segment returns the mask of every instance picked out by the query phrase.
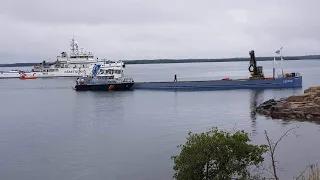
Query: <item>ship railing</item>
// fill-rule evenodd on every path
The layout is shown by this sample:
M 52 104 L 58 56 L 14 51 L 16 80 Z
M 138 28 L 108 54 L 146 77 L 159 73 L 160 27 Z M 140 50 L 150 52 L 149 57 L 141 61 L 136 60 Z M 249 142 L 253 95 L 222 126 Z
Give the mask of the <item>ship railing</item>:
M 123 77 L 123 82 L 134 82 L 134 81 L 132 77 Z
M 114 62 L 112 63 L 108 63 L 104 64 L 104 67 L 122 67 L 123 65 L 123 64 L 118 62 Z
M 293 72 L 289 73 L 283 73 L 285 74 L 278 73 L 275 78 L 281 78 L 296 77 L 301 77 L 301 74 L 298 72 Z

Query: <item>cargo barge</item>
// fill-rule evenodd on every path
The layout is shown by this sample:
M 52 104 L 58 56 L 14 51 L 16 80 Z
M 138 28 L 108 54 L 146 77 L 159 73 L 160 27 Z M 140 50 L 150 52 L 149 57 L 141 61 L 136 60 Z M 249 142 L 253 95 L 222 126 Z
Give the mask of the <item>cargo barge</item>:
M 267 78 L 258 80 L 246 79 L 224 80 L 216 80 L 194 81 L 187 81 L 165 82 L 137 82 L 131 87 L 134 89 L 148 89 L 152 90 L 153 89 L 164 90 L 177 89 L 175 90 L 184 89 L 215 89 L 219 90 L 226 89 L 261 89 L 270 88 L 268 89 L 275 88 L 297 88 L 302 87 L 302 77 L 298 75 L 293 77 L 275 78 L 276 79 L 271 78 Z
M 215 89 L 219 90 L 228 89 L 258 89 L 289 88 L 298 88 L 302 87 L 302 77 L 299 72 L 289 73 L 284 73 L 282 68 L 279 68 L 278 75 L 276 75 L 276 65 L 280 66 L 276 62 L 275 56 L 273 62 L 273 77 L 265 77 L 264 75 L 262 66 L 257 66 L 257 64 L 254 51 L 252 49 L 249 53 L 251 59 L 248 69 L 251 75 L 251 77 L 243 79 L 232 79 L 226 78 L 219 80 L 214 80 L 192 81 L 177 81 L 175 78 L 174 81 L 166 82 L 137 82 L 131 87 L 134 89 L 164 90 L 177 90 L 182 89 L 186 90 L 191 89 Z M 277 54 L 281 53 L 282 48 L 276 52 Z M 280 63 L 281 65 L 283 61 L 282 54 Z

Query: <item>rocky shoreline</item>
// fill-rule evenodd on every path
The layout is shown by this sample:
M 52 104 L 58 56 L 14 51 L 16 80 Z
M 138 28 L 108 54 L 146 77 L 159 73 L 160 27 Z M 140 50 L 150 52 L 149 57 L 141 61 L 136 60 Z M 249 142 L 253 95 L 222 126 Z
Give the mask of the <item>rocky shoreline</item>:
M 302 95 L 291 96 L 287 98 L 283 98 L 278 100 L 271 99 L 263 103 L 256 108 L 256 113 L 261 114 L 274 119 L 288 119 L 303 120 L 320 121 L 320 86 L 316 86 L 318 87 L 313 87 L 306 89 Z

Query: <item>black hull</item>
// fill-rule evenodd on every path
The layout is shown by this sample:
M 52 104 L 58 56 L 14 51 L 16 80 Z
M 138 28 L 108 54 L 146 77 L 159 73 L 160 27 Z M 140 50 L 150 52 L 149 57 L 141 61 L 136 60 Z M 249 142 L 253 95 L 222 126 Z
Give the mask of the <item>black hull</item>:
M 132 87 L 134 83 L 121 83 L 117 84 L 98 84 L 80 85 L 76 85 L 75 88 L 76 91 L 122 91 L 131 90 Z

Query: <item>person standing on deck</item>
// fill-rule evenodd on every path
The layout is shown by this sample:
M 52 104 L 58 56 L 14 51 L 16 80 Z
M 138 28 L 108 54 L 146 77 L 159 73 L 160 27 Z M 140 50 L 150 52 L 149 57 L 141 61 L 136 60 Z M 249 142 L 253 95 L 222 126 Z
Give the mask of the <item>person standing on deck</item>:
M 175 73 L 174 78 L 175 83 L 177 80 L 177 75 Z
M 79 76 L 76 81 L 77 85 L 81 84 L 80 83 L 80 81 Z

